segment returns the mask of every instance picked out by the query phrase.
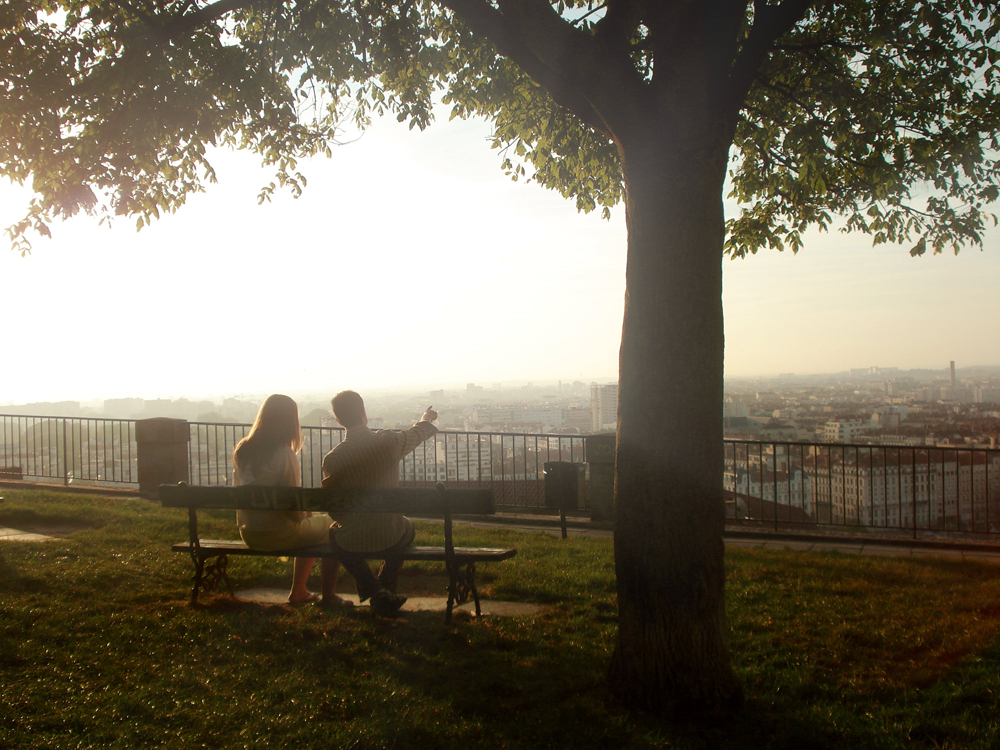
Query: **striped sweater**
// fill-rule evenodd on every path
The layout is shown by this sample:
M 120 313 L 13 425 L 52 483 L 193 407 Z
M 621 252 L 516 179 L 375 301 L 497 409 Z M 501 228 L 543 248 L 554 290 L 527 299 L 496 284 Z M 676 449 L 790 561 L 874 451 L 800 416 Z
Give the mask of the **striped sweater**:
M 399 461 L 423 442 L 437 433 L 438 429 L 430 422 L 422 421 L 407 430 L 385 430 L 374 432 L 364 425 L 348 429 L 344 440 L 330 451 L 323 460 L 324 487 L 350 488 L 390 488 L 398 486 L 399 474 Z M 408 529 L 407 521 L 399 514 L 378 513 L 358 514 L 346 513 L 333 517 L 340 527 L 335 536 L 337 544 L 345 550 L 359 552 L 383 550 L 397 543 Z

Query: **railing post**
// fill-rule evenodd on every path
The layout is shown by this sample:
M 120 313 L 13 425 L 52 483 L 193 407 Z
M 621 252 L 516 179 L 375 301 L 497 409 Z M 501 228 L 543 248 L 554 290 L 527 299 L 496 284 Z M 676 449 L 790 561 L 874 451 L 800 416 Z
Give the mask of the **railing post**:
M 64 485 L 69 487 L 70 481 L 69 456 L 67 446 L 67 418 L 63 418 L 63 450 L 64 476 Z
M 615 513 L 614 502 L 614 482 L 616 434 L 600 434 L 585 437 L 585 454 L 589 470 L 589 482 L 587 488 L 587 503 L 593 521 L 613 521 Z
M 137 448 L 137 464 L 140 495 L 155 497 L 160 484 L 184 482 L 188 481 L 188 443 L 190 439 L 190 429 L 187 420 L 166 418 L 153 418 L 135 421 L 135 433 Z

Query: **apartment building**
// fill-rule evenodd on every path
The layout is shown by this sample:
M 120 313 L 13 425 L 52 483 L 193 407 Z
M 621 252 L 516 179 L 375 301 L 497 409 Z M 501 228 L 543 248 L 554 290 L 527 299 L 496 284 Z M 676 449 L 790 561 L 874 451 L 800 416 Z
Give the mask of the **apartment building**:
M 851 443 L 859 436 L 864 433 L 866 426 L 863 422 L 857 421 L 828 421 L 824 426 L 822 434 L 822 438 L 825 442 L 836 443 Z
M 595 433 L 613 431 L 617 429 L 618 386 L 617 382 L 603 385 L 591 384 L 591 430 Z
M 817 509 L 817 521 L 856 524 L 869 527 L 936 528 L 987 530 L 1000 527 L 997 503 L 1000 498 L 1000 457 L 985 453 L 961 453 L 944 449 L 903 449 L 882 448 L 865 451 L 848 449 L 840 453 L 832 452 L 811 456 L 803 466 L 810 495 Z

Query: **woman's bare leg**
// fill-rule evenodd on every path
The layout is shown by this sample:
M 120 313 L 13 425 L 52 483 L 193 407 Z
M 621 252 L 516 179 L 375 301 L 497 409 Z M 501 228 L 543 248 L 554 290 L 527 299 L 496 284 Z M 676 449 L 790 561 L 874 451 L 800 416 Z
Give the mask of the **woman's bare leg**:
M 316 558 L 297 558 L 293 558 L 293 578 L 292 587 L 288 597 L 288 604 L 298 604 L 313 600 L 319 597 L 309 591 L 307 585 L 309 576 Z

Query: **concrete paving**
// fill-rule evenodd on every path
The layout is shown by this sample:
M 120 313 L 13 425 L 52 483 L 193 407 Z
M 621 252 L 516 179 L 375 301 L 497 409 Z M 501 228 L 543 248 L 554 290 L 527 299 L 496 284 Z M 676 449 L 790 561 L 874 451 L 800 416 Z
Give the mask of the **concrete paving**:
M 544 606 L 520 602 L 512 602 L 481 600 L 481 611 L 484 616 L 519 617 L 534 616 L 546 610 Z M 285 605 L 288 593 L 286 589 L 264 588 L 256 588 L 238 591 L 234 594 L 238 600 L 266 605 Z M 434 612 L 445 612 L 447 605 L 447 597 L 429 596 L 410 595 L 402 608 L 403 612 L 429 611 Z M 475 616 L 475 603 L 471 601 L 454 608 L 452 612 Z M 339 593 L 341 597 L 352 602 L 357 606 L 359 602 L 356 594 Z
M 741 535 L 724 534 L 726 548 L 771 548 L 810 551 L 825 551 L 846 554 L 890 556 L 921 558 L 930 557 L 983 562 L 1000 564 L 1000 546 L 993 550 L 989 548 L 958 549 L 901 542 L 885 542 L 844 538 L 816 539 L 786 538 L 764 535 L 750 537 Z M 464 520 L 455 522 L 478 527 L 499 527 L 558 536 L 562 533 L 558 517 L 523 514 L 498 514 L 489 520 Z M 586 518 L 567 519 L 567 535 L 612 538 L 614 532 L 605 524 L 591 524 Z
M 5 527 L 0 527 L 0 542 L 42 542 L 53 541 L 56 537 Z

